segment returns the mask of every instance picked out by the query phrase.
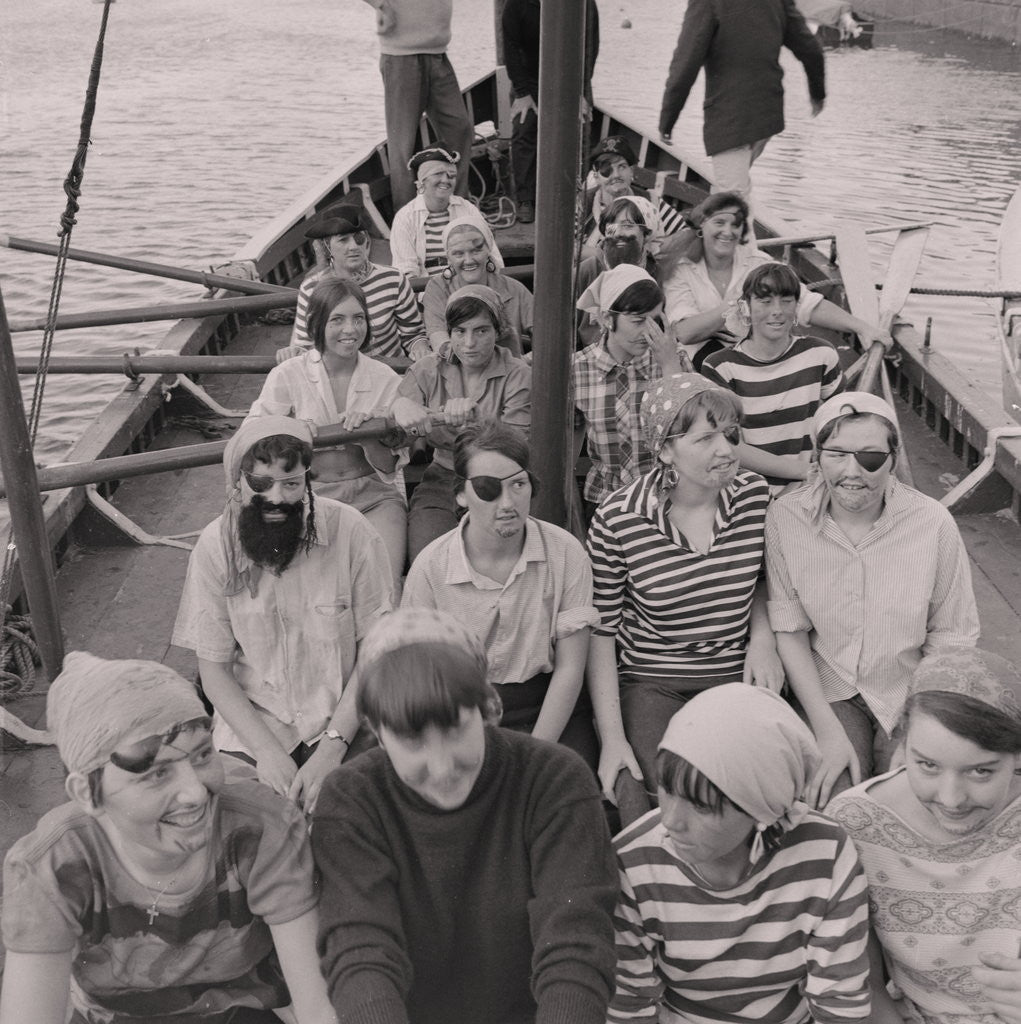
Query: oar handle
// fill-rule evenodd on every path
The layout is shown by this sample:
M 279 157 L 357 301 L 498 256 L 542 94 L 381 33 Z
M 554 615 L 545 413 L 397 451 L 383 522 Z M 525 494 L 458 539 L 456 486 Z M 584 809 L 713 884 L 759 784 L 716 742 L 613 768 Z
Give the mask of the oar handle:
M 877 341 L 873 343 L 868 353 L 857 390 L 875 393 L 879 379 L 879 374 L 882 367 L 882 361 L 885 351 L 883 344 Z

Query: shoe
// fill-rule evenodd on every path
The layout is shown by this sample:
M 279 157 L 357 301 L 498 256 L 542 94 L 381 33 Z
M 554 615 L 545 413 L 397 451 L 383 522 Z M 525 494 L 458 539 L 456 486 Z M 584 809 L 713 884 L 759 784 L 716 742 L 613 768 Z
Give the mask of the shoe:
M 517 209 L 517 219 L 522 223 L 532 223 L 535 219 L 535 204 L 531 201 L 526 200 L 519 203 Z
M 671 132 L 660 131 L 660 136 L 661 142 L 667 145 L 672 145 L 673 141 Z

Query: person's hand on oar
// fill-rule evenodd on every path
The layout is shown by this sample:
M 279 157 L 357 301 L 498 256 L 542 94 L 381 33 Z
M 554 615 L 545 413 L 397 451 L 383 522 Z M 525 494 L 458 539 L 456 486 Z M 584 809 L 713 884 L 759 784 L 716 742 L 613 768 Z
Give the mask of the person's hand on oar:
M 870 325 L 864 321 L 860 321 L 861 326 L 854 328 L 863 349 L 866 353 L 874 343 L 881 344 L 886 352 L 890 351 L 894 343 L 893 337 L 890 331 L 877 326 Z

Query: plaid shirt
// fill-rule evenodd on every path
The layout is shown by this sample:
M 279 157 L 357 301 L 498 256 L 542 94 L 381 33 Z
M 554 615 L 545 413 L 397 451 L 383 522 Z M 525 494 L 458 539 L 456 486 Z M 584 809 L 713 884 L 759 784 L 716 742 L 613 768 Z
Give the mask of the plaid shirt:
M 585 482 L 585 499 L 599 504 L 615 490 L 634 481 L 655 466 L 655 458 L 648 449 L 642 432 L 639 413 L 642 399 L 650 384 L 663 375 L 650 350 L 626 364 L 617 364 L 608 351 L 603 338 L 575 354 L 573 362 L 573 395 L 576 408 L 584 416 L 591 466 Z

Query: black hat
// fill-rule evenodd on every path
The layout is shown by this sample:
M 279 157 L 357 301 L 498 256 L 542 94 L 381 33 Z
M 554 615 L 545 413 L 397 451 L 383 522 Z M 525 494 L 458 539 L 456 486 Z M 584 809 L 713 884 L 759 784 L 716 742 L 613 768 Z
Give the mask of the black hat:
M 459 163 L 460 155 L 457 151 L 449 148 L 443 143 L 437 140 L 436 144 L 414 154 L 409 161 L 407 165 L 409 171 L 416 173 L 419 166 L 427 161 L 438 161 L 455 165 Z
M 312 239 L 347 235 L 360 231 L 367 231 L 368 227 L 363 221 L 363 211 L 361 207 L 348 204 L 341 204 L 326 208 L 319 217 L 305 232 L 305 237 Z
M 630 165 L 637 164 L 637 158 L 629 143 L 621 135 L 611 135 L 603 139 L 593 150 L 590 156 L 590 166 L 594 167 L 598 159 L 603 156 L 611 156 L 623 158 Z

